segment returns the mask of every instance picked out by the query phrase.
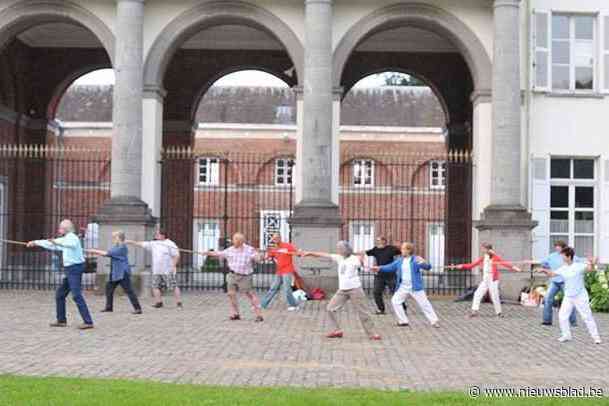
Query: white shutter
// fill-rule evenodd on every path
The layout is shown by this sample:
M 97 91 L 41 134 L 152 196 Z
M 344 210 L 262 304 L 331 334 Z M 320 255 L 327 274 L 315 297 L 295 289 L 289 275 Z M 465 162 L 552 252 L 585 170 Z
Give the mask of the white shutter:
M 533 56 L 532 54 L 533 68 L 533 90 L 550 90 L 550 50 L 551 46 L 550 27 L 550 22 L 549 13 L 544 11 L 534 11 L 532 18 L 532 31 L 533 35 L 532 42 Z
M 604 34 L 602 37 L 603 39 L 601 64 L 603 67 L 603 89 L 609 93 L 609 16 L 605 16 L 602 20 L 603 30 Z
M 532 157 L 531 162 L 531 209 L 533 220 L 539 222 L 532 234 L 533 242 L 533 258 L 537 259 L 546 257 L 549 249 L 549 233 L 550 201 L 549 164 L 548 157 Z
M 609 263 L 609 160 L 603 160 L 603 171 L 600 184 L 601 190 L 601 203 L 599 212 L 600 214 L 600 242 L 598 252 L 599 259 L 603 263 Z

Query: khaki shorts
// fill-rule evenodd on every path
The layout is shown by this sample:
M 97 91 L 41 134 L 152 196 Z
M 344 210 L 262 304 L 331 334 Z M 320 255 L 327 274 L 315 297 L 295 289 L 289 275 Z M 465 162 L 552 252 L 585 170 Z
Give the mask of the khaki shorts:
M 253 275 L 247 275 L 237 274 L 232 272 L 228 274 L 226 279 L 227 285 L 227 289 L 229 293 L 238 291 L 244 293 L 250 292 L 253 288 Z
M 177 286 L 178 288 L 176 274 L 172 273 L 167 274 L 156 274 L 152 275 L 152 289 L 175 289 Z

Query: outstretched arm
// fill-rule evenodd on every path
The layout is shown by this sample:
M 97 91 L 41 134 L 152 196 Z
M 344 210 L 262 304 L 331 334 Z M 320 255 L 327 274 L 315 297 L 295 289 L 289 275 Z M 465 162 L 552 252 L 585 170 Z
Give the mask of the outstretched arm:
M 303 251 L 302 254 L 303 257 L 315 257 L 320 258 L 333 259 L 332 254 L 324 252 L 317 252 L 307 251 Z
M 95 249 L 85 249 L 84 251 L 87 253 L 99 256 L 106 256 L 108 255 L 108 251 L 106 251 Z
M 137 247 L 145 248 L 145 246 L 146 242 L 142 241 L 125 240 L 125 244 L 139 246 Z
M 445 268 L 448 269 L 461 269 L 468 270 L 472 269 L 477 266 L 479 266 L 482 262 L 484 257 L 480 257 L 473 262 L 472 263 L 456 264 L 450 265 Z
M 509 261 L 505 260 L 504 260 L 497 254 L 493 252 L 493 256 L 495 257 L 495 264 L 500 267 L 506 269 L 511 270 L 515 272 L 521 272 L 522 270 Z

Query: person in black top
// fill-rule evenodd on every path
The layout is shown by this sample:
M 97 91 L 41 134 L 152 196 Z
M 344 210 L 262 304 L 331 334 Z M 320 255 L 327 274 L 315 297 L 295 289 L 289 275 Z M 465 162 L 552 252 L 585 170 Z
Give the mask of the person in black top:
M 401 255 L 400 249 L 392 245 L 387 245 L 387 240 L 383 235 L 377 238 L 375 247 L 366 251 L 361 253 L 374 258 L 377 266 L 387 265 L 393 262 L 395 257 Z M 383 296 L 386 287 L 388 287 L 392 293 L 396 290 L 396 281 L 395 274 L 378 272 L 374 278 L 373 296 L 378 309 L 376 313 L 377 315 L 381 315 L 385 314 L 385 306 Z M 406 310 L 406 303 L 404 303 L 404 310 Z

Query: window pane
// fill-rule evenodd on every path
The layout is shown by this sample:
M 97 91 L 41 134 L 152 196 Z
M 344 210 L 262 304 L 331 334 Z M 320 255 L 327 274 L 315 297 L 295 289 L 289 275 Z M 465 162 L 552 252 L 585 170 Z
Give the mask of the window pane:
M 574 179 L 594 179 L 594 160 L 582 159 L 577 159 L 573 161 Z
M 548 44 L 547 36 L 548 32 L 548 15 L 545 13 L 537 13 L 536 16 L 535 26 L 536 46 L 538 47 L 547 48 Z
M 574 51 L 575 65 L 583 67 L 592 67 L 594 63 L 594 50 L 592 41 L 577 41 L 574 46 Z
M 606 16 L 604 19 L 604 46 L 605 50 L 609 51 L 609 16 Z
M 555 243 L 560 240 L 564 242 L 568 243 L 569 239 L 568 235 L 551 235 L 549 240 L 550 240 L 549 252 L 554 252 L 555 248 Z
M 569 83 L 570 79 L 569 66 L 558 66 L 554 65 L 552 68 L 552 87 L 555 89 L 570 89 Z
M 548 51 L 537 51 L 535 61 L 536 66 L 535 67 L 535 85 L 542 87 L 548 87 Z
M 566 186 L 551 186 L 551 208 L 568 208 L 568 202 L 569 188 Z
M 575 24 L 575 39 L 586 39 L 591 40 L 593 39 L 593 35 L 594 17 L 590 16 L 574 16 Z
M 603 86 L 607 89 L 609 89 L 609 54 L 606 54 L 604 60 L 605 80 L 605 86 Z M 606 30 L 609 34 L 609 25 L 605 26 L 608 28 Z
M 552 50 L 552 62 L 555 64 L 570 64 L 570 43 L 567 41 L 553 41 Z
M 574 248 L 576 255 L 581 257 L 585 257 L 593 255 L 594 251 L 594 238 L 591 236 L 575 236 Z
M 568 211 L 551 211 L 550 216 L 550 233 L 568 233 L 569 229 L 569 215 Z
M 585 212 L 575 212 L 575 233 L 594 233 L 594 213 L 589 211 Z
M 551 178 L 557 178 L 566 179 L 571 178 L 570 167 L 570 159 L 551 159 Z
M 576 78 L 575 87 L 577 89 L 586 89 L 588 90 L 593 89 L 593 68 L 581 67 L 577 67 L 575 70 L 575 80 Z
M 552 39 L 569 39 L 569 18 L 566 16 L 556 15 L 552 15 Z
M 594 187 L 575 187 L 575 208 L 594 208 Z

